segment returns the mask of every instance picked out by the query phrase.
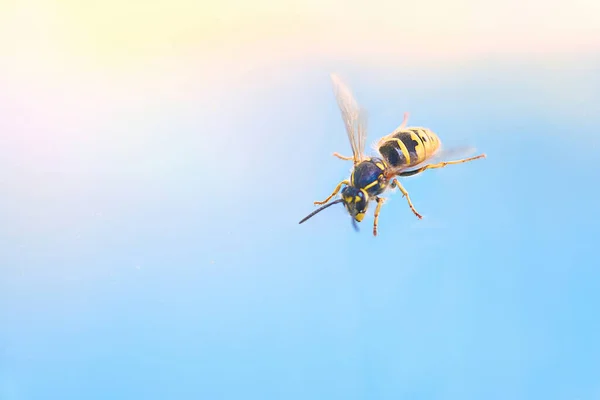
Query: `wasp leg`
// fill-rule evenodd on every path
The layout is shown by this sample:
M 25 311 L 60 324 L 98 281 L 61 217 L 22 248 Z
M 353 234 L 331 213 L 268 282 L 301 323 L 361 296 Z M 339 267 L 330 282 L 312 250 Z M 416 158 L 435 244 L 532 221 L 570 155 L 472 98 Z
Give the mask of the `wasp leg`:
M 404 114 L 403 120 L 401 124 L 395 131 L 402 130 L 406 127 L 408 121 L 409 115 L 408 111 L 407 113 L 406 111 Z
M 321 205 L 326 203 L 338 193 L 343 185 L 350 185 L 350 183 L 348 180 L 344 180 L 338 184 L 333 192 L 328 198 L 323 201 L 315 201 L 314 204 L 317 205 Z
M 399 131 L 404 130 L 408 122 L 409 117 L 409 113 L 405 111 L 404 115 L 403 120 L 400 126 L 397 127 L 393 132 L 388 135 L 384 136 L 380 138 L 375 147 L 379 147 L 384 143 L 390 140 L 390 137 Z
M 448 165 L 451 165 L 463 163 L 486 157 L 485 153 L 477 156 L 469 158 L 459 160 L 442 162 L 436 164 L 432 164 L 426 165 L 415 170 L 408 171 L 398 174 L 398 176 L 410 176 L 415 175 L 424 171 L 428 169 L 442 168 Z
M 416 211 L 416 210 L 413 205 L 408 193 L 405 188 L 401 185 L 397 179 L 393 179 L 392 182 L 392 187 L 398 187 L 399 189 L 402 193 L 404 197 L 406 197 L 409 206 L 415 215 L 420 219 L 423 217 Z
M 340 159 L 345 160 L 354 160 L 354 158 L 352 157 L 343 156 L 336 152 L 334 152 L 333 155 L 334 156 Z
M 385 200 L 382 198 L 376 197 L 377 203 L 377 205 L 374 214 L 373 236 L 377 236 L 378 219 L 379 219 L 380 210 Z

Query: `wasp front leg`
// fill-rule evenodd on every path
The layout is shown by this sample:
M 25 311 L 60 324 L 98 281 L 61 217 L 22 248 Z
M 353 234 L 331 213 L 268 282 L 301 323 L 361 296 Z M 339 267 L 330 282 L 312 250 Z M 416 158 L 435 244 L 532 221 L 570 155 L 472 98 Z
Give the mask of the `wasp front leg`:
M 398 187 L 398 188 L 402 193 L 404 197 L 406 197 L 409 206 L 413 213 L 420 219 L 423 217 L 416 211 L 416 210 L 413 205 L 408 193 L 404 187 L 402 186 L 398 180 L 394 178 L 392 181 L 392 187 Z
M 379 219 L 380 210 L 385 200 L 382 198 L 376 197 L 377 205 L 374 214 L 374 215 L 373 236 L 377 236 L 378 219 Z
M 340 154 L 336 152 L 334 152 L 333 155 L 334 156 L 340 159 L 345 160 L 354 160 L 354 158 L 352 157 L 343 156 Z
M 317 205 L 321 205 L 326 203 L 338 193 L 343 185 L 350 185 L 350 183 L 348 180 L 344 180 L 338 184 L 333 192 L 328 198 L 323 201 L 315 201 L 314 204 Z

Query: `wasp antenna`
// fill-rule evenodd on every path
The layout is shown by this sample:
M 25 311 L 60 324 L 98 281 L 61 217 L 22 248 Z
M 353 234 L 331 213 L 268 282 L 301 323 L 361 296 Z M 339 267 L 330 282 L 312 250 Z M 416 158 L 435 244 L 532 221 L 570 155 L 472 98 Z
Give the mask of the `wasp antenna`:
M 333 205 L 338 203 L 343 202 L 343 199 L 339 199 L 334 201 L 319 208 L 311 213 L 299 222 L 299 224 L 301 224 L 318 213 L 327 208 Z
M 359 230 L 359 228 L 354 217 L 351 218 L 353 227 L 357 233 Z

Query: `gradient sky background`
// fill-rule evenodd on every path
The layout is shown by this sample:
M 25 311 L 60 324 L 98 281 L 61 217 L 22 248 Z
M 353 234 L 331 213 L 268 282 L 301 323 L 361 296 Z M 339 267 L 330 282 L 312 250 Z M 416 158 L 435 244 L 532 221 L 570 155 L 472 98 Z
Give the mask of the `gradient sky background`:
M 600 214 L 598 205 L 600 100 L 600 2 L 595 0 L 553 1 L 376 1 L 368 3 L 333 1 L 148 1 L 4 0 L 0 9 L 0 399 L 600 399 L 600 261 L 597 254 Z M 370 143 L 394 129 L 408 110 L 411 124 L 431 127 L 447 145 L 474 145 L 489 158 L 430 172 L 403 181 L 423 219 L 416 220 L 399 194 L 391 194 L 382 211 L 378 238 L 371 236 L 371 213 L 355 234 L 342 207 L 332 208 L 301 226 L 297 223 L 349 173 L 350 164 L 331 157 L 332 151 L 350 152 L 328 77 L 333 70 L 343 75 L 369 113 Z

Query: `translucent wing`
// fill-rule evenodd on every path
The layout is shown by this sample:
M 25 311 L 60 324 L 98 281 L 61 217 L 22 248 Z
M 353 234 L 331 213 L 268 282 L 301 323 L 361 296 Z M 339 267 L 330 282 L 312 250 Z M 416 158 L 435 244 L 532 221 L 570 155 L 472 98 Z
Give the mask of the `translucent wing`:
M 404 176 L 410 176 L 419 173 L 421 168 L 427 165 L 440 163 L 443 162 L 450 162 L 457 161 L 468 158 L 474 155 L 476 151 L 476 147 L 466 146 L 462 147 L 441 148 L 430 157 L 421 163 L 410 167 L 411 168 L 401 167 L 392 169 L 388 172 L 388 176 L 401 174 Z
M 337 101 L 353 152 L 354 163 L 357 163 L 365 159 L 364 151 L 367 133 L 367 118 L 365 110 L 361 108 L 358 104 L 349 88 L 341 79 L 337 74 L 331 74 L 334 92 Z

